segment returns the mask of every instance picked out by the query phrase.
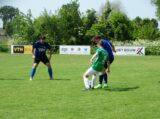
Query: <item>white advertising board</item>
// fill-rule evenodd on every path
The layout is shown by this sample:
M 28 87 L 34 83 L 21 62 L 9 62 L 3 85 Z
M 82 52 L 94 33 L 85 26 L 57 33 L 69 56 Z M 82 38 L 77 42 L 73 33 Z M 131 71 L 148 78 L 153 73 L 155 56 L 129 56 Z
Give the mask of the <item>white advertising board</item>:
M 141 56 L 145 55 L 145 47 L 141 46 L 116 46 L 115 49 L 116 49 L 116 53 L 113 54 L 116 55 L 129 55 L 132 56 L 130 55 L 135 56 Z
M 59 49 L 60 54 L 70 54 L 83 55 L 90 55 L 90 46 L 81 46 L 67 45 L 61 45 Z

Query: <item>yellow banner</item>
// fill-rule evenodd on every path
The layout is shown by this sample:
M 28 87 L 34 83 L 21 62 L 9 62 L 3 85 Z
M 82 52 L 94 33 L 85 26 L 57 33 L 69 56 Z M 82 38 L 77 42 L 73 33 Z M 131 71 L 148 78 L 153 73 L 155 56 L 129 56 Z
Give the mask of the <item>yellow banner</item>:
M 25 45 L 24 48 L 24 54 L 32 54 L 32 46 L 30 45 Z

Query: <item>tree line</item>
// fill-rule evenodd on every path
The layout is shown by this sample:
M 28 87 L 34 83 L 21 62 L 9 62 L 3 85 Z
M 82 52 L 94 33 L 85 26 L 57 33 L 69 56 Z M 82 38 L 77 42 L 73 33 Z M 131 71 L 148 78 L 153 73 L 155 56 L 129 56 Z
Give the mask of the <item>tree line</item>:
M 36 41 L 39 37 L 42 34 L 46 35 L 49 43 L 54 45 L 67 44 L 73 45 L 75 44 L 84 45 L 90 44 L 91 38 L 95 35 L 100 35 L 111 40 L 118 41 L 133 41 L 137 39 L 155 40 L 160 37 L 160 33 L 158 27 L 158 21 L 155 19 L 143 18 L 137 17 L 134 19 L 129 19 L 127 15 L 122 11 L 120 9 L 114 8 L 110 2 L 106 0 L 106 3 L 102 9 L 99 13 L 93 9 L 88 9 L 85 13 L 81 13 L 79 9 L 79 5 L 78 0 L 73 0 L 69 3 L 65 4 L 53 14 L 45 9 L 40 16 L 34 19 L 30 9 L 26 15 L 17 9 L 11 6 L 4 6 L 0 8 L 0 17 L 3 22 L 3 27 L 6 31 L 6 34 L 15 39 L 15 44 L 30 44 Z M 154 3 L 156 2 L 151 1 Z

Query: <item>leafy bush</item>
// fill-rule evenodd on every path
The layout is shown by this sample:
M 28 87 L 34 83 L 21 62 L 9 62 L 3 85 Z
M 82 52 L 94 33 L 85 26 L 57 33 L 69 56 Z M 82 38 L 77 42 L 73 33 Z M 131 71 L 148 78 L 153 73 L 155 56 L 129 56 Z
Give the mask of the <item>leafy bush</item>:
M 94 54 L 96 51 L 97 47 L 94 45 L 92 46 L 91 47 L 91 54 Z
M 0 45 L 0 52 L 9 52 L 9 49 L 7 45 Z
M 160 47 L 158 46 L 150 46 L 146 47 L 145 51 L 146 53 L 146 55 L 160 55 Z

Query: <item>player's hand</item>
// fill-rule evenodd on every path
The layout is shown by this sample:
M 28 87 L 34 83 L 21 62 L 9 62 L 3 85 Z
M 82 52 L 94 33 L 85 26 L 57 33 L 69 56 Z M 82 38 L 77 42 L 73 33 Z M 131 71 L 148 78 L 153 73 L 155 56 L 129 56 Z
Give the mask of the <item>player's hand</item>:
M 47 58 L 50 60 L 51 60 L 51 57 Z
M 49 55 L 48 59 L 51 60 L 51 55 Z
M 93 62 L 94 61 L 90 60 L 90 64 L 93 64 Z
M 35 59 L 35 55 L 33 55 L 32 58 Z
M 106 71 L 108 73 L 110 73 L 110 69 L 107 68 Z

